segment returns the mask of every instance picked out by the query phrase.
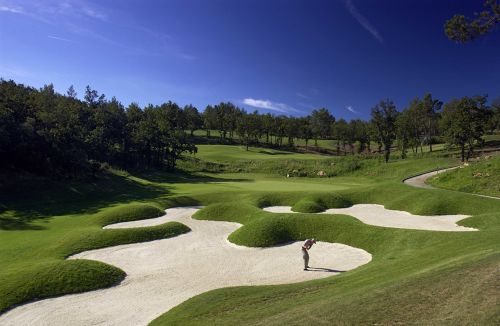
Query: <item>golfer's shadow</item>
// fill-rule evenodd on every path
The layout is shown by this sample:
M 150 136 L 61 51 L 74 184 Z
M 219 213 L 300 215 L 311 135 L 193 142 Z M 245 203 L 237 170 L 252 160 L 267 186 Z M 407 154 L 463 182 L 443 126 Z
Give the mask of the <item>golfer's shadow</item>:
M 333 269 L 318 267 L 313 267 L 309 266 L 308 269 L 308 271 L 323 272 L 340 273 L 346 272 L 342 270 L 337 270 Z

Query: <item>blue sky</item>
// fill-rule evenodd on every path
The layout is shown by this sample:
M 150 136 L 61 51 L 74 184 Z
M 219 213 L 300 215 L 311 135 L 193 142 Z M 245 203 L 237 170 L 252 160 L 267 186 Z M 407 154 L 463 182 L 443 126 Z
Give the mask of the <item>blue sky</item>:
M 335 0 L 328 1 L 250 0 L 89 1 L 85 0 L 15 1 L 0 0 L 0 77 L 38 87 L 51 82 L 59 92 L 64 92 L 72 83 L 81 98 L 86 84 L 109 97 L 115 96 L 126 105 L 133 101 L 143 105 L 171 100 L 183 105 L 191 103 L 201 109 L 208 105 L 227 100 L 247 109 L 278 114 L 305 115 L 314 108 L 327 107 L 336 117 L 368 119 L 371 107 L 384 98 L 393 99 L 400 110 L 412 99 L 427 92 L 444 101 L 466 95 L 489 94 L 491 100 L 500 96 L 500 29 L 470 44 L 461 45 L 448 41 L 443 32 L 443 23 L 455 13 L 471 14 L 481 9 L 482 1 L 434 0 Z

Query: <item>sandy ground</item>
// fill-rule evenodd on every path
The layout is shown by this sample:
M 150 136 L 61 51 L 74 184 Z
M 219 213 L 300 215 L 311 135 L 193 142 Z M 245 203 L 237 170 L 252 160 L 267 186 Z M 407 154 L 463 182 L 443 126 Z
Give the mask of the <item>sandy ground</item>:
M 188 299 L 199 294 L 213 289 L 231 286 L 280 284 L 298 282 L 327 277 L 345 271 L 353 269 L 370 261 L 372 256 L 363 250 L 345 245 L 319 242 L 311 250 L 310 266 L 315 267 L 314 271 L 303 271 L 301 244 L 296 242 L 287 245 L 269 248 L 250 248 L 237 246 L 227 241 L 227 236 L 241 226 L 236 223 L 192 220 L 191 216 L 199 208 L 191 207 L 167 209 L 165 216 L 153 219 L 111 225 L 106 228 L 122 228 L 155 225 L 171 221 L 178 221 L 189 226 L 193 231 L 173 238 L 143 243 L 118 246 L 84 252 L 69 259 L 93 259 L 117 266 L 127 272 L 127 277 L 120 285 L 107 289 L 43 300 L 20 306 L 0 316 L 0 325 L 144 325 L 168 310 Z
M 426 183 L 427 180 L 432 177 L 440 173 L 459 168 L 459 166 L 458 166 L 456 167 L 438 170 L 423 174 L 410 178 L 403 180 L 404 183 L 414 187 L 430 189 L 439 189 Z M 497 197 L 479 194 L 469 193 L 468 194 L 485 198 L 500 199 L 500 197 Z
M 347 208 L 335 209 L 329 209 L 319 214 L 343 214 L 352 216 L 367 224 L 385 227 L 423 230 L 442 231 L 478 231 L 475 229 L 456 225 L 456 222 L 470 216 L 466 215 L 448 215 L 428 216 L 414 215 L 408 212 L 395 210 L 390 210 L 381 205 L 373 204 L 358 204 Z M 276 213 L 294 213 L 289 206 L 271 206 L 262 209 L 266 211 Z

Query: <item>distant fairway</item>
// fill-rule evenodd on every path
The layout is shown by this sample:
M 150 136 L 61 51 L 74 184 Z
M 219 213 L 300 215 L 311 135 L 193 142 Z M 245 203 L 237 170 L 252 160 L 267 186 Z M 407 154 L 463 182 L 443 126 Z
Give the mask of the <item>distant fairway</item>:
M 194 156 L 207 161 L 216 162 L 230 162 L 238 160 L 265 160 L 288 159 L 310 160 L 317 159 L 328 158 L 328 156 L 313 154 L 304 154 L 266 148 L 250 147 L 247 152 L 245 146 L 227 145 L 198 145 L 198 152 Z

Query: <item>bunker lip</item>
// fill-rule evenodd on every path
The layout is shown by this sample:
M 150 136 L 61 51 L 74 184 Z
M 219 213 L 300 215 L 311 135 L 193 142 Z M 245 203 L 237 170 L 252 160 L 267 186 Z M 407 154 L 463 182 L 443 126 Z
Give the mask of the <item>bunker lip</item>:
M 392 210 L 386 209 L 383 205 L 373 204 L 357 204 L 347 208 L 333 209 L 328 209 L 323 212 L 315 214 L 343 214 L 352 216 L 366 224 L 384 227 L 409 229 L 435 231 L 478 231 L 475 228 L 460 226 L 455 223 L 470 216 L 466 215 L 442 215 L 430 216 L 414 215 L 406 211 Z M 298 213 L 291 210 L 291 206 L 272 206 L 263 208 L 264 211 L 275 213 Z
M 77 294 L 67 295 L 26 304 L 15 308 L 0 316 L 0 325 L 87 325 L 94 324 L 117 325 L 146 325 L 158 316 L 190 298 L 213 289 L 234 286 L 267 285 L 300 282 L 327 277 L 356 268 L 369 262 L 372 258 L 369 253 L 361 249 L 335 243 L 321 242 L 312 247 L 310 264 L 312 271 L 303 271 L 301 242 L 266 248 L 254 248 L 238 246 L 228 242 L 227 237 L 242 225 L 236 223 L 215 221 L 197 220 L 190 218 L 200 207 L 181 207 L 166 210 L 166 215 L 158 218 L 107 225 L 106 229 L 115 228 L 140 227 L 155 225 L 171 221 L 177 221 L 190 227 L 192 231 L 176 237 L 148 242 L 123 245 L 88 251 L 73 256 L 68 259 L 89 259 L 101 261 L 119 267 L 127 273 L 125 280 L 115 287 Z

